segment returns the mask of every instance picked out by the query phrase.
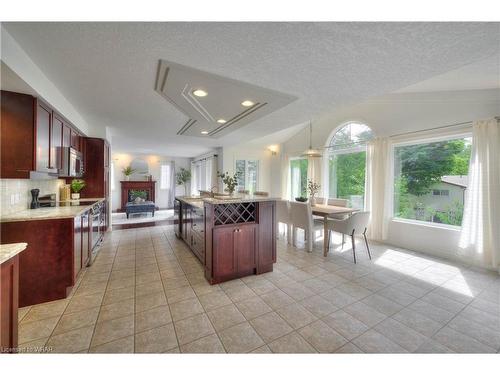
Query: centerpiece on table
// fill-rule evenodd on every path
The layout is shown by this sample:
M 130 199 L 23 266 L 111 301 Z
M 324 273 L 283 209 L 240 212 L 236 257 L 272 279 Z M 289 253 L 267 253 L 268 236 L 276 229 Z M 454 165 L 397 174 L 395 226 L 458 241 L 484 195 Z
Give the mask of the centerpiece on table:
M 310 179 L 308 179 L 308 184 L 307 188 L 309 193 L 310 201 L 311 206 L 315 206 L 316 202 L 315 199 L 321 187 L 321 185 L 317 183 Z
M 86 185 L 85 181 L 81 179 L 73 179 L 71 182 L 71 189 L 73 193 L 71 195 L 71 199 L 77 200 L 80 199 L 80 192 Z
M 232 177 L 227 171 L 222 173 L 218 171 L 217 176 L 222 179 L 222 181 L 226 187 L 226 189 L 229 194 L 229 195 L 233 195 L 235 189 L 238 184 L 238 178 L 239 174 L 237 171 Z

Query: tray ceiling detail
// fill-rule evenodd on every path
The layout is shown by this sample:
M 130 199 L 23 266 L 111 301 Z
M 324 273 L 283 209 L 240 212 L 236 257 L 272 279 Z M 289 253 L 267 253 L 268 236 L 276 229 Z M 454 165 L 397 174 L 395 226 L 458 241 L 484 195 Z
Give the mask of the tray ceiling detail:
M 226 135 L 233 131 L 248 125 L 252 122 L 282 108 L 297 99 L 296 97 L 283 93 L 214 74 L 192 68 L 164 60 L 160 60 L 158 66 L 155 89 L 165 99 L 188 117 L 187 121 L 179 125 L 178 135 L 218 138 Z M 201 97 L 196 90 L 202 90 L 206 95 Z

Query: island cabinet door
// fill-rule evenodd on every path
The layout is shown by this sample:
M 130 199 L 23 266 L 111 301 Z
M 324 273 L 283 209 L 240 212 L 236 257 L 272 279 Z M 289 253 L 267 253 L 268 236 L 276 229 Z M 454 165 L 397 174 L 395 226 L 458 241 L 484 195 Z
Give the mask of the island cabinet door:
M 256 254 L 255 250 L 256 240 L 256 229 L 255 225 L 245 225 L 237 228 L 234 233 L 234 245 L 236 249 L 237 257 L 238 270 L 238 274 L 254 273 L 253 272 L 256 266 Z
M 220 280 L 238 273 L 238 268 L 237 255 L 235 245 L 235 227 L 222 227 L 214 229 L 213 234 L 213 279 Z

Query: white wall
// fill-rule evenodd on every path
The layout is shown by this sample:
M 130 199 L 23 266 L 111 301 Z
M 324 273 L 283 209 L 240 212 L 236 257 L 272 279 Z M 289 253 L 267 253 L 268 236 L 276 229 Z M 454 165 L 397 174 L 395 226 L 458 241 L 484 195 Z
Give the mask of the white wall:
M 157 181 L 155 194 L 157 206 L 161 209 L 167 208 L 167 196 L 165 191 L 160 189 L 160 169 L 162 162 L 173 161 L 175 164 L 176 173 L 181 168 L 190 169 L 190 158 L 183 158 L 167 157 L 158 155 L 146 154 L 116 153 L 112 153 L 112 160 L 114 167 L 114 190 L 111 191 L 112 206 L 112 210 L 115 211 L 121 207 L 121 190 L 120 181 L 124 180 L 122 169 L 130 165 L 131 161 L 137 158 L 147 161 L 150 173 L 153 177 L 153 180 Z M 184 195 L 184 188 L 180 186 L 176 186 L 176 195 Z
M 386 136 L 458 123 L 493 117 L 500 115 L 500 89 L 495 89 L 451 92 L 416 93 L 404 94 L 393 94 L 367 101 L 358 105 L 348 107 L 313 122 L 313 147 L 322 148 L 327 144 L 334 129 L 349 121 L 359 121 L 369 125 L 377 136 Z M 458 245 L 460 234 L 459 228 L 451 228 L 435 227 L 424 224 L 418 225 L 394 220 L 390 222 L 387 242 L 392 245 L 460 261 L 465 261 L 459 256 Z M 308 130 L 306 128 L 284 143 L 284 152 L 289 156 L 297 156 L 308 147 Z M 280 179 L 273 174 L 272 179 Z
M 275 156 L 263 145 L 257 145 L 250 143 L 242 143 L 240 144 L 223 148 L 223 171 L 233 174 L 235 170 L 235 164 L 236 160 L 259 160 L 258 191 L 264 191 L 269 192 L 271 196 L 280 196 L 280 179 L 275 179 L 275 177 L 280 175 L 280 159 L 279 152 Z

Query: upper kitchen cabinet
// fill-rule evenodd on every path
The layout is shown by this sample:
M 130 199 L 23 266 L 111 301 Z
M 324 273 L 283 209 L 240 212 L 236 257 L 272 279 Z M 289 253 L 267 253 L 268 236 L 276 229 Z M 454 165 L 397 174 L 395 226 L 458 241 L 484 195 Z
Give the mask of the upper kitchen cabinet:
M 1 90 L 1 128 L 0 133 L 1 143 L 0 178 L 30 178 L 30 172 L 34 171 L 55 174 L 62 169 L 62 147 L 76 146 L 79 151 L 81 134 L 73 127 L 48 104 L 33 96 Z
M 34 154 L 35 146 L 34 142 L 35 138 L 34 130 L 35 116 L 35 104 L 33 96 L 6 91 L 1 91 L 1 122 L 0 135 L 1 143 L 0 178 L 29 178 L 30 172 L 35 169 L 34 163 L 35 159 Z

